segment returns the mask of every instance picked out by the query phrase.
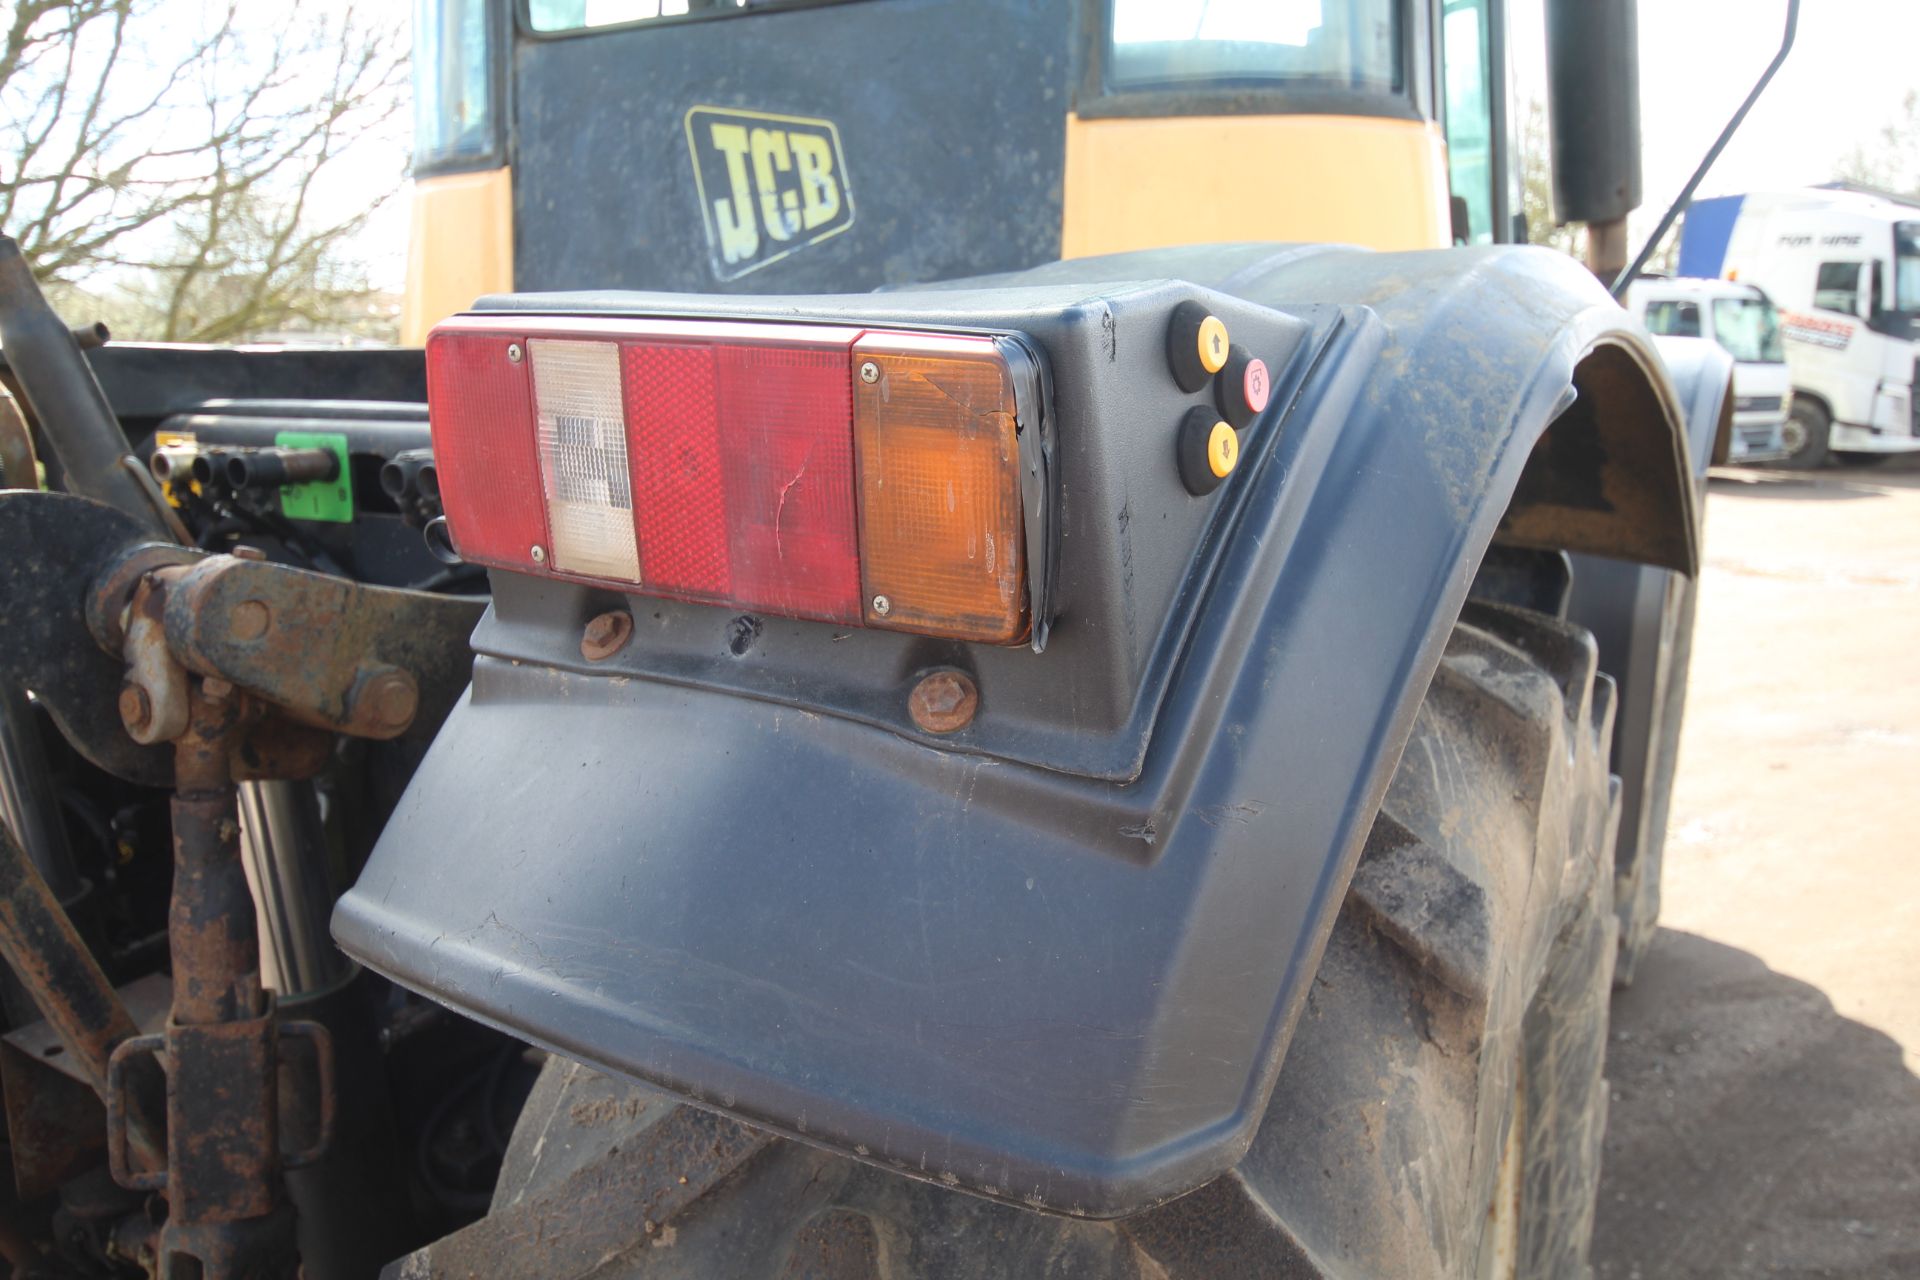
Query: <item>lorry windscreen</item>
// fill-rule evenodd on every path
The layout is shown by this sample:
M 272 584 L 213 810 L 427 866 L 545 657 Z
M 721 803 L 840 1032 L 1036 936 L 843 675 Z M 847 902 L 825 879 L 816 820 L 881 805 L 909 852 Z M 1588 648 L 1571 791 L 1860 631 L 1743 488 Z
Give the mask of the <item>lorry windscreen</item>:
M 1714 337 L 1740 363 L 1785 363 L 1785 353 L 1776 309 L 1768 300 L 1757 298 L 1722 299 L 1714 302 Z
M 1112 0 L 1108 80 L 1113 89 L 1176 89 L 1197 84 L 1336 88 L 1388 93 L 1401 91 L 1399 4 L 1394 0 L 1275 0 L 1271 3 L 1212 3 L 1208 0 Z
M 1920 222 L 1902 222 L 1895 225 L 1895 309 L 1908 314 L 1920 314 Z

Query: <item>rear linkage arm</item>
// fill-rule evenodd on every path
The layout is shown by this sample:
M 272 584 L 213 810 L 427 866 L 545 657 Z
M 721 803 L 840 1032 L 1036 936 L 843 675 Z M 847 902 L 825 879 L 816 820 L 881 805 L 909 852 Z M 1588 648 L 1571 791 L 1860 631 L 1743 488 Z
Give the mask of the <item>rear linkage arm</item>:
M 169 923 L 174 1001 L 164 1034 L 140 1036 L 41 876 L 10 834 L 0 844 L 0 949 L 108 1104 L 108 1161 L 116 1179 L 131 1189 L 164 1191 L 170 1206 L 160 1241 L 160 1274 L 172 1274 L 172 1260 L 192 1258 L 205 1278 L 294 1275 L 293 1221 L 279 1175 L 321 1156 L 332 1126 L 331 1045 L 319 1024 L 277 1021 L 273 993 L 262 988 L 254 908 L 238 850 L 237 781 L 310 778 L 326 765 L 336 733 L 381 740 L 436 729 L 470 678 L 469 638 L 482 602 L 368 586 L 238 556 L 212 556 L 150 541 L 150 531 L 127 514 L 80 497 L 17 491 L 0 497 L 0 681 L 34 692 L 80 751 L 108 771 L 140 783 L 171 786 L 176 879 Z M 309 1150 L 283 1157 L 278 1130 L 281 1045 L 290 1038 L 307 1039 L 319 1066 L 318 1140 Z

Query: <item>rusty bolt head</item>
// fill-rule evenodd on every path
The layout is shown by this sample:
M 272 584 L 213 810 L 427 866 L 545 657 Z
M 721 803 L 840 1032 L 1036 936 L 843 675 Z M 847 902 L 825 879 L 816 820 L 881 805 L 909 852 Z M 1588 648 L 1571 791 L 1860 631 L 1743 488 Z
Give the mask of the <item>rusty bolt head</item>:
M 207 700 L 215 702 L 225 702 L 234 692 L 234 685 L 229 681 L 216 677 L 204 677 L 201 683 L 202 694 Z
M 405 672 L 389 671 L 375 675 L 367 681 L 356 702 L 356 714 L 363 705 L 373 727 L 394 732 L 405 729 L 412 721 L 418 709 L 418 692 L 415 680 Z
M 119 695 L 118 706 L 123 724 L 130 733 L 138 735 L 150 727 L 153 711 L 148 691 L 138 684 L 128 683 L 123 685 Z
M 237 544 L 230 548 L 229 554 L 236 559 L 251 561 L 265 561 L 267 557 L 263 549 L 255 546 L 244 544 Z
M 957 670 L 934 671 L 920 679 L 910 695 L 909 710 L 914 723 L 923 731 L 935 734 L 951 733 L 964 728 L 973 721 L 978 705 L 978 691 L 973 679 L 965 673 Z
M 612 656 L 623 648 L 631 636 L 633 629 L 633 619 L 626 610 L 612 610 L 598 615 L 589 621 L 583 631 L 580 647 L 583 658 L 589 661 L 600 661 Z
M 271 611 L 268 605 L 259 600 L 247 599 L 234 606 L 230 615 L 230 628 L 233 638 L 243 641 L 259 639 L 266 633 L 271 622 Z

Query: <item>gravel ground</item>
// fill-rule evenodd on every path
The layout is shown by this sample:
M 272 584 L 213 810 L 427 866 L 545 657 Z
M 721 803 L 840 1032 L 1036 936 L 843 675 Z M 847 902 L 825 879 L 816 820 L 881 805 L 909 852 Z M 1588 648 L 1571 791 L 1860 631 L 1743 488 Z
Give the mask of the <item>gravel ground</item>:
M 1608 1071 L 1614 1089 L 1595 1249 L 1597 1275 L 1610 1280 L 1736 1276 L 1920 1277 L 1920 881 L 1920 467 L 1898 464 L 1804 475 L 1751 471 L 1716 473 L 1708 506 L 1707 547 L 1689 701 L 1668 847 L 1663 927 L 1633 989 L 1616 997 Z

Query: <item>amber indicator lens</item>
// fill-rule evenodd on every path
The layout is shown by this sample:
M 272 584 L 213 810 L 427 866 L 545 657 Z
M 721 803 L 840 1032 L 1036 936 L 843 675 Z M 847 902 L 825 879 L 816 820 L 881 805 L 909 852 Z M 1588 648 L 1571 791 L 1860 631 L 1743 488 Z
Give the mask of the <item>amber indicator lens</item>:
M 1028 623 L 1015 387 L 992 338 L 868 333 L 853 347 L 854 429 L 859 474 L 861 569 L 868 624 L 996 643 L 1012 643 L 1024 637 Z

